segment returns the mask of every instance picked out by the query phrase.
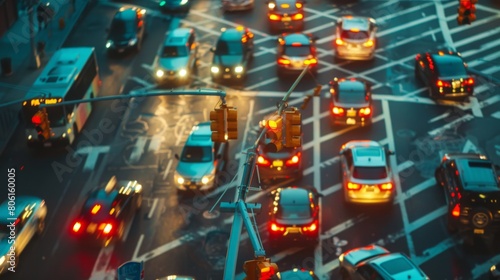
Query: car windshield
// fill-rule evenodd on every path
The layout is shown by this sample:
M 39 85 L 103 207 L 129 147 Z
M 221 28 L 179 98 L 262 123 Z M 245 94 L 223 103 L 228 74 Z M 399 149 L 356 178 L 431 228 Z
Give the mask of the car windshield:
M 439 75 L 443 77 L 460 76 L 466 76 L 467 74 L 466 70 L 462 62 L 458 60 L 453 60 L 455 61 L 447 61 L 443 63 L 439 63 L 437 66 L 439 73 Z
M 343 32 L 342 30 L 341 37 L 344 39 L 361 40 L 370 38 L 369 37 L 369 33 L 366 31 L 358 31 L 344 30 Z
M 337 96 L 337 101 L 341 103 L 347 103 L 351 104 L 353 103 L 357 104 L 366 102 L 365 97 L 365 92 L 362 90 L 355 90 L 343 91 L 341 90 Z
M 212 147 L 210 146 L 186 146 L 183 151 L 181 157 L 181 161 L 186 162 L 208 162 L 212 161 Z
M 387 171 L 385 167 L 354 167 L 353 176 L 354 178 L 359 179 L 375 180 L 388 178 L 387 177 Z
M 229 41 L 219 40 L 217 44 L 215 54 L 218 55 L 242 55 L 243 53 L 243 49 L 241 41 Z
M 305 57 L 309 55 L 311 55 L 311 50 L 309 45 L 303 45 L 301 46 L 286 46 L 284 50 L 284 54 L 291 57 L 296 57 L 300 56 L 301 57 Z
M 134 31 L 134 22 L 132 21 L 127 21 L 120 19 L 114 19 L 110 28 L 110 36 L 112 37 L 116 37 L 121 36 L 124 34 L 133 33 Z
M 274 11 L 283 14 L 285 13 L 292 14 L 299 12 L 294 3 L 282 3 L 280 4 L 276 4 L 275 8 L 273 9 Z
M 188 55 L 186 47 L 176 46 L 165 46 L 163 49 L 162 53 L 162 57 L 164 58 L 173 57 L 181 57 L 186 56 Z
M 292 219 L 290 220 L 299 219 L 310 218 L 311 216 L 311 210 L 308 204 L 297 204 L 299 205 L 293 204 L 295 205 L 281 205 L 277 213 L 277 218 L 282 219 Z

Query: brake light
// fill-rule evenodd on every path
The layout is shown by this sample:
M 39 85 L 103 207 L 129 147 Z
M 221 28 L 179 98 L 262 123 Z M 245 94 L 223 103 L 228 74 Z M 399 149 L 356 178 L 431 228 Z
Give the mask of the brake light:
M 350 190 L 358 190 L 362 187 L 361 186 L 360 184 L 356 184 L 354 183 L 348 182 L 347 187 Z
M 313 232 L 317 230 L 318 228 L 317 223 L 319 222 L 315 221 L 313 223 L 308 226 L 305 226 L 301 229 L 305 232 Z
M 474 85 L 474 80 L 473 78 L 469 78 L 465 80 L 464 83 L 466 85 Z
M 381 190 L 391 190 L 393 187 L 392 183 L 384 183 L 386 184 L 381 184 L 380 187 Z
M 100 204 L 96 204 L 92 207 L 91 212 L 94 216 L 95 215 L 98 213 L 101 208 L 101 205 Z
M 286 229 L 283 227 L 278 226 L 276 223 L 271 223 L 271 231 L 283 231 Z
M 263 166 L 268 166 L 270 165 L 270 161 L 266 159 L 262 156 L 258 156 L 257 160 L 257 164 Z
M 362 117 L 371 115 L 371 108 L 369 107 L 365 107 L 367 108 L 361 108 L 359 111 L 359 115 L 362 116 Z
M 291 63 L 289 59 L 281 58 L 278 59 L 278 64 L 285 65 L 289 65 Z
M 275 21 L 280 20 L 281 17 L 278 15 L 274 14 L 270 14 L 269 17 L 270 20 Z
M 305 65 L 315 65 L 317 64 L 317 60 L 314 58 L 309 58 L 311 59 L 306 59 L 304 62 Z
M 333 107 L 332 109 L 332 113 L 337 116 L 343 116 L 345 112 L 346 111 L 342 108 L 338 107 Z
M 302 3 L 297 3 L 295 4 L 296 8 L 298 8 L 299 9 L 303 7 Z
M 338 45 L 344 45 L 344 41 L 342 39 L 338 38 L 335 40 L 335 43 Z
M 290 159 L 285 162 L 286 166 L 290 166 L 298 164 L 300 161 L 300 153 L 297 153 L 299 154 L 295 155 Z
M 460 204 L 456 204 L 451 213 L 453 215 L 451 216 L 458 217 L 460 216 Z
M 374 46 L 374 41 L 370 39 L 370 40 L 367 41 L 363 43 L 363 46 L 366 47 L 370 47 Z
M 108 223 L 104 225 L 103 230 L 102 230 L 104 234 L 109 234 L 113 228 L 112 224 Z
M 294 20 L 299 20 L 303 19 L 303 15 L 302 13 L 298 13 L 296 14 L 291 18 Z
M 72 227 L 73 232 L 78 233 L 82 227 L 82 223 L 78 221 L 74 223 L 73 228 Z
M 439 80 L 436 82 L 436 85 L 439 87 L 449 87 L 450 85 L 450 83 L 445 81 Z

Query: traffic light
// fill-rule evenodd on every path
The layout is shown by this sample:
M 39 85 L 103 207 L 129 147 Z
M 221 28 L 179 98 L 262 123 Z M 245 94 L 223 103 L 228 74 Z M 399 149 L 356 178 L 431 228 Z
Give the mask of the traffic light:
M 321 91 L 322 89 L 322 85 L 317 85 L 313 90 L 313 96 L 320 96 Z
M 237 113 L 237 109 L 233 107 L 227 107 L 226 109 L 227 111 L 227 115 L 226 113 L 227 119 L 227 123 L 226 121 L 227 127 L 227 139 L 237 139 L 238 137 L 238 132 Z
M 281 150 L 283 146 L 282 141 L 283 125 L 283 121 L 281 115 L 275 114 L 269 118 L 266 122 L 267 131 L 266 136 L 270 141 L 264 148 L 266 153 L 272 153 L 277 152 Z
M 275 263 L 271 263 L 270 258 L 261 257 L 257 257 L 256 259 L 245 262 L 243 267 L 246 275 L 245 280 L 272 280 L 279 279 L 278 274 L 279 270 L 277 265 Z
M 227 137 L 225 133 L 226 130 L 225 125 L 225 109 L 227 108 L 216 108 L 215 111 L 211 111 L 210 114 L 210 122 L 211 120 L 210 128 L 212 132 L 211 138 L 213 142 L 227 142 Z
M 284 114 L 285 122 L 285 142 L 284 147 L 300 147 L 302 143 L 302 133 L 301 129 L 302 123 L 301 113 L 298 109 L 294 107 L 290 107 L 284 111 L 285 115 Z
M 50 124 L 45 108 L 43 108 L 35 113 L 32 118 L 31 120 L 33 124 L 34 125 L 38 135 L 38 139 L 41 141 L 45 141 L 49 139 L 51 135 L 51 131 Z
M 245 280 L 253 280 L 257 279 L 257 260 L 248 260 L 250 261 L 245 261 L 244 266 L 243 264 L 244 271 L 246 275 Z
M 457 22 L 459 25 L 468 24 L 470 25 L 472 22 L 476 20 L 476 14 L 475 16 L 476 8 L 474 4 L 478 3 L 477 2 L 477 0 L 459 0 L 459 6 L 458 11 Z

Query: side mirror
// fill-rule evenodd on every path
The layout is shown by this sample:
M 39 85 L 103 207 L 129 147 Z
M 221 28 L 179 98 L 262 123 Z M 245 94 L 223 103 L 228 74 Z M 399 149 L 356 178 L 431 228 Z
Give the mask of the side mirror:
M 178 160 L 179 160 L 179 156 L 180 155 L 176 154 L 173 156 Z

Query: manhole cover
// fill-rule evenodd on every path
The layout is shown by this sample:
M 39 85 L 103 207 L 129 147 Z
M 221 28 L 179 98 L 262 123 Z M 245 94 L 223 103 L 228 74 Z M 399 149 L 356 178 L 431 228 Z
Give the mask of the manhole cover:
M 210 212 L 210 211 L 207 210 L 203 212 L 203 217 L 207 219 L 214 219 L 219 217 L 220 216 L 220 212 L 216 210 Z

